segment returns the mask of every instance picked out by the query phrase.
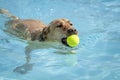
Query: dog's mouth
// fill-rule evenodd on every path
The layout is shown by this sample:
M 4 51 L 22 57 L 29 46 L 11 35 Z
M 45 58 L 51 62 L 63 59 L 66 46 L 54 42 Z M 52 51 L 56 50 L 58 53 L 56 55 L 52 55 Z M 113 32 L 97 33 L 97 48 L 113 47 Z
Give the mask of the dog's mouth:
M 65 37 L 61 39 L 62 44 L 63 44 L 68 47 L 70 47 L 67 43 L 67 37 Z

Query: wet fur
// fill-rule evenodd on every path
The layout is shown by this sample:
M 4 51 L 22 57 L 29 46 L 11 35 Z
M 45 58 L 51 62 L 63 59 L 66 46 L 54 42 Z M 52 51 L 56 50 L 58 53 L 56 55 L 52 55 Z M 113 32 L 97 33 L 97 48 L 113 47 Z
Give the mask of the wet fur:
M 62 41 L 60 40 L 64 37 L 66 37 L 73 34 L 77 34 L 77 32 L 73 27 L 71 22 L 67 19 L 57 19 L 53 21 L 48 25 L 46 25 L 42 22 L 38 20 L 33 20 L 27 19 L 25 20 L 19 19 L 15 20 L 12 20 L 7 22 L 6 25 L 10 28 L 15 32 L 17 32 L 13 35 L 20 34 L 19 37 L 21 37 L 25 39 L 35 41 L 33 40 L 44 41 L 48 40 L 52 41 L 56 40 L 57 41 Z M 73 30 L 72 32 L 68 32 L 68 30 L 71 30 L 69 29 Z
M 34 41 L 34 40 L 43 41 L 56 41 L 61 42 L 61 40 L 64 36 L 65 37 L 69 36 L 73 34 L 78 34 L 77 30 L 75 29 L 74 28 L 71 22 L 67 19 L 58 19 L 54 20 L 49 24 L 47 25 L 42 22 L 43 21 L 37 20 L 26 19 L 24 20 L 19 18 L 10 13 L 6 10 L 2 9 L 0 9 L 0 13 L 11 19 L 12 20 L 10 20 L 5 24 L 7 28 L 6 31 L 12 34 L 21 38 Z M 33 51 L 34 50 L 33 45 L 34 44 L 28 44 L 30 45 L 26 46 L 25 51 L 26 59 L 26 63 L 22 65 L 15 68 L 14 71 L 15 72 L 17 72 L 21 74 L 25 74 L 26 73 L 32 69 L 33 64 L 30 63 L 31 57 L 31 51 Z M 35 49 L 38 49 L 39 47 L 38 48 L 35 44 Z

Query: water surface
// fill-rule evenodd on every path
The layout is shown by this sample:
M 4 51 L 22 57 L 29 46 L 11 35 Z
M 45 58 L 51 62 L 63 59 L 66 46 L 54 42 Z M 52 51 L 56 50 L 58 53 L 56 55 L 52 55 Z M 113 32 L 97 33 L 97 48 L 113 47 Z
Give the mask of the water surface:
M 4 27 L 5 21 L 10 20 L 1 14 L 0 17 L 0 70 L 0 80 L 51 80 L 49 79 L 56 80 L 119 80 L 120 78 L 120 1 L 118 0 L 17 0 L 10 0 L 12 1 L 6 0 L 0 0 L 0 8 L 8 9 L 10 12 L 17 16 L 18 16 L 23 19 L 29 19 L 27 18 L 35 19 L 39 19 L 46 23 L 47 24 L 51 21 L 57 18 L 66 18 L 70 19 L 73 23 L 75 27 L 79 32 L 79 37 L 81 38 L 81 42 L 79 46 L 77 48 L 73 49 L 69 49 L 58 43 L 49 42 L 47 43 L 29 42 L 18 38 L 5 32 L 4 31 L 5 25 Z M 26 57 L 31 58 L 30 62 L 26 64 Z M 27 46 L 31 46 L 29 50 Z M 27 50 L 27 55 L 26 52 L 26 48 Z

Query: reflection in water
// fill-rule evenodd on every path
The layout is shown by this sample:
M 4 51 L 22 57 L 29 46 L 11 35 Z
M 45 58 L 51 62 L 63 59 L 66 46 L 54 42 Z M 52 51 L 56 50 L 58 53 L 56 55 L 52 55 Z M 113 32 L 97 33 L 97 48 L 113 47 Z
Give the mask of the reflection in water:
M 56 42 L 41 42 L 43 43 L 39 42 L 35 42 L 29 41 L 31 42 L 27 42 L 29 43 L 25 48 L 25 52 L 26 58 L 25 56 L 26 60 L 25 58 L 26 61 L 25 64 L 21 65 L 22 66 L 17 66 L 13 71 L 21 74 L 25 74 L 32 70 L 33 67 L 36 62 L 35 60 L 33 64 L 32 62 L 31 64 L 32 58 L 32 54 L 36 55 L 33 53 L 33 52 L 38 49 L 40 50 L 41 49 L 47 49 L 52 48 L 56 49 L 52 52 L 47 54 L 55 55 L 51 53 L 56 53 L 54 54 L 60 56 L 60 54 L 64 55 L 65 59 L 64 58 L 64 62 L 62 62 L 58 63 L 55 59 L 56 62 L 55 63 L 51 63 L 55 60 L 50 59 L 47 58 L 48 55 L 44 54 L 44 51 L 43 53 L 39 52 L 36 53 L 39 55 L 40 58 L 39 61 L 43 61 L 44 60 L 42 58 L 46 55 L 46 58 L 44 58 L 45 59 L 44 61 L 48 60 L 50 62 L 44 63 L 47 68 L 55 66 L 54 67 L 58 66 L 57 67 L 68 65 L 71 66 L 69 65 L 73 66 L 77 64 L 77 56 L 75 55 L 76 53 L 75 49 L 70 48 L 72 49 L 70 49 L 64 46 L 63 45 Z M 60 48 L 56 45 L 62 46 L 64 47 L 60 47 Z M 38 54 L 42 54 L 42 56 L 41 56 Z M 72 56 L 69 56 L 70 55 Z
M 32 70 L 33 64 L 26 63 L 21 66 L 16 67 L 13 71 L 21 74 L 25 74 L 29 71 Z

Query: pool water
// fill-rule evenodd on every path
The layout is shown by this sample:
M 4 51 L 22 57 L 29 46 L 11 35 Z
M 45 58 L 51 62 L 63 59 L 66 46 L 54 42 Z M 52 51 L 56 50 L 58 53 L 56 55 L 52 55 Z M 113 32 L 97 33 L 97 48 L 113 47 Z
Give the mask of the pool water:
M 57 18 L 66 18 L 70 19 L 73 23 L 75 27 L 79 32 L 79 36 L 81 40 L 81 41 L 80 45 L 76 48 L 72 49 L 66 47 L 59 43 L 55 42 L 34 42 L 23 40 L 8 33 L 4 32 L 5 27 L 4 25 L 7 20 L 10 20 L 4 16 L 0 14 L 0 80 L 120 80 L 120 0 L 9 0 L 0 0 L 0 8 L 3 8 L 8 10 L 15 15 L 18 16 L 23 19 L 39 19 L 46 23 L 47 24 L 51 21 Z

